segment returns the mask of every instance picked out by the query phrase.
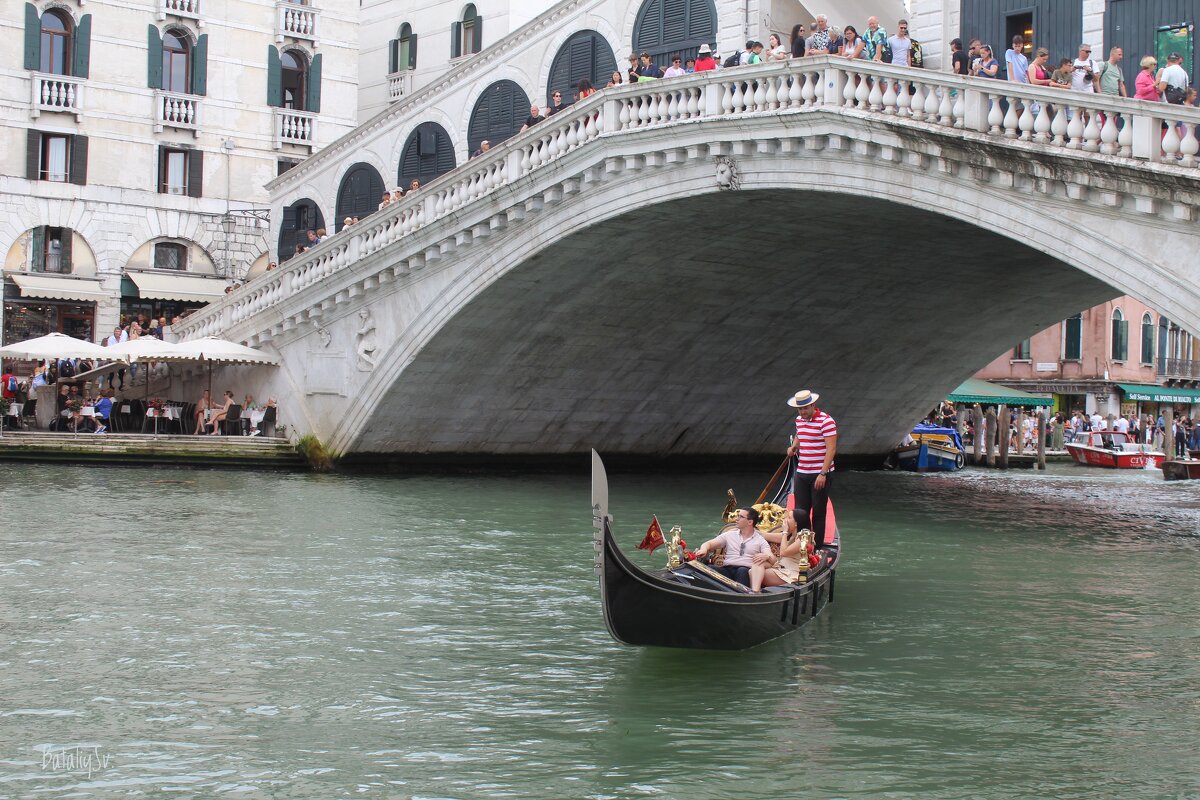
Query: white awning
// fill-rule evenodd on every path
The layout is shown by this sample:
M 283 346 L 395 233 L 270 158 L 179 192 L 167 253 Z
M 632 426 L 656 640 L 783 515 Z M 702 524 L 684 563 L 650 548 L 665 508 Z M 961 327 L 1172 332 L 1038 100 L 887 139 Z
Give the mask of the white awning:
M 108 299 L 110 294 L 102 290 L 100 281 L 50 275 L 39 273 L 10 273 L 13 280 L 20 289 L 23 297 L 69 300 L 90 302 Z
M 185 274 L 166 274 L 130 271 L 125 274 L 137 285 L 141 297 L 149 299 L 171 300 L 208 303 L 224 296 L 227 283 L 223 279 L 203 277 Z

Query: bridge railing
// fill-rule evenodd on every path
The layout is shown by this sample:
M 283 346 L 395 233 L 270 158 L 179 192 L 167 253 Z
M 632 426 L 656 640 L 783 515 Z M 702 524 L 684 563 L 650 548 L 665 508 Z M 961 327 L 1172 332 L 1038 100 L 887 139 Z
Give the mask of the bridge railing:
M 605 89 L 451 171 L 413 193 L 185 319 L 177 328 L 183 339 L 219 334 L 227 327 L 253 317 L 381 249 L 554 162 L 598 138 L 701 120 L 827 111 L 852 114 L 908 126 L 1008 144 L 1028 151 L 1097 153 L 1130 163 L 1165 162 L 1196 176 L 1200 109 L 1034 86 L 824 56 L 704 73 Z M 435 243 L 393 267 L 393 277 L 441 257 Z

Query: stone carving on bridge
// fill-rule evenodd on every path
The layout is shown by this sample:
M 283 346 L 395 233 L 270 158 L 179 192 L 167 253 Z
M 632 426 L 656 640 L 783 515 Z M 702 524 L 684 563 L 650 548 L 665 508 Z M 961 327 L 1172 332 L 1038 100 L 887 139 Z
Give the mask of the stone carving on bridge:
M 327 348 L 330 346 L 332 339 L 332 335 L 329 330 L 318 323 L 314 322 L 314 325 L 322 348 Z
M 357 368 L 361 371 L 368 372 L 373 370 L 376 365 L 376 352 L 378 347 L 376 338 L 375 325 L 370 310 L 364 308 L 359 311 L 360 324 L 356 334 Z
M 718 186 L 723 190 L 736 190 L 740 188 L 740 177 L 737 170 L 736 164 L 732 159 L 725 157 L 720 157 L 716 159 L 716 175 Z

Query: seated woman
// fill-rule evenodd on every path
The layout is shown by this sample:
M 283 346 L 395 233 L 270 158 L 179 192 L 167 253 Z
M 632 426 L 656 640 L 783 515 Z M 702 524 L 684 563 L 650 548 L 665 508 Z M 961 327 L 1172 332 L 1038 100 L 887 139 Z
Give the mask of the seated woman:
M 200 435 L 204 432 L 206 412 L 212 405 L 210 395 L 210 391 L 206 389 L 203 391 L 201 399 L 196 403 L 195 416 L 195 426 L 194 435 Z
M 750 587 L 752 592 L 760 592 L 764 586 L 780 586 L 795 583 L 800 573 L 802 559 L 807 559 L 807 553 L 802 552 L 804 539 L 798 535 L 797 524 L 793 515 L 787 514 L 784 519 L 784 530 L 783 534 L 768 532 L 762 534 L 765 539 L 780 546 L 779 556 L 775 556 L 770 552 L 755 554 L 750 572 Z
M 234 396 L 232 390 L 226 390 L 224 394 L 223 406 L 214 406 L 214 412 L 208 424 L 212 427 L 210 435 L 219 435 L 220 431 L 220 424 L 227 416 L 231 406 L 234 405 Z

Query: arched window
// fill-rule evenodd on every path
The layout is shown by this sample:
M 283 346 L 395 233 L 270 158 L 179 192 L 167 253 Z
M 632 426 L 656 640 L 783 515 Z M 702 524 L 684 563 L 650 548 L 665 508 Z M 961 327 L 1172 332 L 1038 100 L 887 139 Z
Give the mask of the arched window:
M 162 79 L 161 88 L 165 91 L 180 93 L 188 93 L 191 89 L 191 45 L 185 34 L 176 30 L 169 30 L 162 35 Z
M 478 53 L 482 48 L 482 27 L 483 19 L 478 13 L 474 4 L 468 4 L 464 9 L 461 19 L 452 25 L 452 43 L 451 58 Z
M 283 262 L 295 255 L 296 245 L 307 241 L 307 232 L 326 227 L 319 207 L 311 199 L 303 198 L 284 208 L 277 247 L 278 261 Z
M 525 117 L 529 113 L 530 101 L 521 87 L 511 80 L 500 80 L 488 86 L 480 96 L 473 109 L 468 128 L 468 152 L 472 154 L 479 150 L 482 141 L 487 140 L 493 147 L 519 131 Z
M 441 126 L 432 122 L 426 122 L 417 126 L 409 136 L 402 151 L 398 173 L 398 184 L 407 191 L 413 179 L 419 180 L 420 184 L 424 185 L 454 168 L 456 163 L 453 147 L 449 136 Z
M 168 241 L 154 243 L 153 250 L 153 268 L 163 270 L 186 271 L 188 267 L 188 247 L 184 244 Z
M 306 110 L 307 84 L 307 65 L 302 54 L 295 51 L 288 50 L 283 52 L 280 57 L 281 65 L 281 75 L 282 107 L 294 110 Z
M 391 40 L 389 56 L 389 74 L 395 73 L 406 70 L 412 70 L 416 68 L 416 55 L 417 37 L 412 31 L 411 27 L 408 23 L 404 23 L 399 27 L 397 39 Z
M 1154 344 L 1155 334 L 1153 320 L 1151 314 L 1147 312 L 1143 315 L 1141 327 L 1141 363 L 1147 365 L 1152 365 L 1154 361 Z
M 70 18 L 62 12 L 51 9 L 41 16 L 40 71 L 59 75 L 70 75 L 72 70 L 72 24 Z
M 383 180 L 375 168 L 368 164 L 360 163 L 353 166 L 342 179 L 337 196 L 335 225 L 338 232 L 344 227 L 343 220 L 347 217 L 356 217 L 364 218 L 377 210 L 384 188 Z
M 583 30 L 575 33 L 560 47 L 553 60 L 549 74 L 547 89 L 547 104 L 553 106 L 553 93 L 558 92 L 562 93 L 564 105 L 571 102 L 580 81 L 586 79 L 596 88 L 606 86 L 616 68 L 615 56 L 606 39 L 594 30 Z
M 1063 355 L 1063 360 L 1082 360 L 1082 314 L 1080 313 L 1067 319 L 1064 324 Z
M 695 57 L 701 44 L 716 44 L 716 9 L 712 0 L 644 0 L 636 19 L 633 37 L 633 48 L 637 53 L 648 52 L 656 64 L 662 67 L 667 56 L 678 54 L 684 58 Z
M 1128 321 L 1124 319 L 1122 311 L 1118 308 L 1113 311 L 1111 323 L 1111 349 L 1113 361 L 1126 361 L 1128 357 Z

